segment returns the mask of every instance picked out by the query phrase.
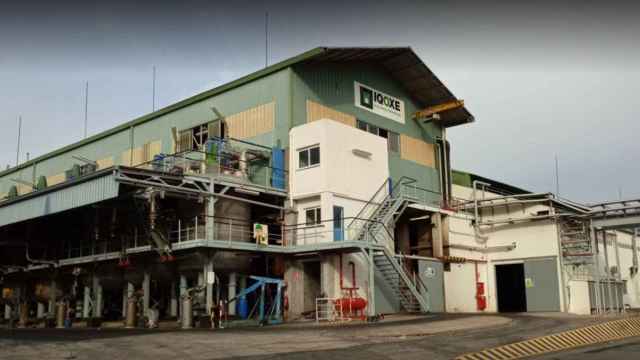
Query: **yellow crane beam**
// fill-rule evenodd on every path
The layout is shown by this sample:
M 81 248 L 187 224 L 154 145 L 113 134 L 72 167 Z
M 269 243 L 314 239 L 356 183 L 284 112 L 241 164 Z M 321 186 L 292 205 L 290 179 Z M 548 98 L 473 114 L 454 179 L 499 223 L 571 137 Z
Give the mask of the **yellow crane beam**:
M 448 102 L 428 107 L 415 113 L 413 116 L 414 119 L 420 119 L 432 117 L 433 115 L 438 114 L 445 111 L 450 110 L 464 106 L 464 100 L 456 100 Z

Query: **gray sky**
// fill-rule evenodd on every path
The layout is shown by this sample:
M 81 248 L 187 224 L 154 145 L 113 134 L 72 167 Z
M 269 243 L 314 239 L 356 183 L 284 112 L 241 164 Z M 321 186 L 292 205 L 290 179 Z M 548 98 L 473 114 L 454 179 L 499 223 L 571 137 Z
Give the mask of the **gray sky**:
M 411 46 L 478 119 L 475 124 L 450 129 L 449 135 L 453 148 L 453 166 L 535 191 L 554 191 L 554 157 L 557 153 L 560 165 L 560 192 L 563 197 L 585 202 L 616 200 L 620 188 L 624 197 L 640 197 L 640 168 L 635 161 L 640 147 L 635 137 L 640 133 L 636 95 L 640 93 L 640 29 L 638 7 L 626 2 L 531 2 L 528 6 L 456 1 L 420 1 L 332 2 L 285 2 L 235 1 L 232 5 L 210 1 L 100 2 L 40 1 L 23 0 L 15 3 L 1 2 L 0 15 L 0 167 L 15 163 L 17 116 L 22 114 L 24 127 L 22 161 L 27 151 L 34 157 L 81 139 L 83 131 L 84 81 L 89 81 L 89 134 L 96 133 L 151 111 L 152 66 L 157 66 L 157 108 L 255 71 L 264 66 L 264 11 L 270 11 L 270 63 L 276 62 L 317 46 Z

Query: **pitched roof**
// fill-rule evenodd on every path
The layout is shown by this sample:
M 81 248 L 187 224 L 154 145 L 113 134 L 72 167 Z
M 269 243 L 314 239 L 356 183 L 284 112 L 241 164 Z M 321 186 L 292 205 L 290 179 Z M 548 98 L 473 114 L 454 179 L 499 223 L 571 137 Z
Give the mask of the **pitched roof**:
M 150 121 L 158 117 L 230 90 L 297 64 L 308 63 L 375 61 L 380 63 L 407 91 L 415 99 L 426 107 L 457 99 L 414 52 L 410 47 L 317 47 L 313 49 L 209 90 L 200 93 L 92 136 L 48 153 L 9 169 L 0 172 L 0 176 L 8 174 L 96 141 L 127 129 Z M 462 107 L 444 113 L 440 122 L 445 126 L 453 126 L 474 121 L 473 117 L 466 108 Z

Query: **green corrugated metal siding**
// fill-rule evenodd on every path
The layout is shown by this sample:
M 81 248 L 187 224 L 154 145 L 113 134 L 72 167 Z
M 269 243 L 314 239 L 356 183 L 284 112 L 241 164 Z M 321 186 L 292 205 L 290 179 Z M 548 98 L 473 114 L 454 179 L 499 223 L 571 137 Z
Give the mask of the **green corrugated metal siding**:
M 306 103 L 307 99 L 323 104 L 339 111 L 353 115 L 358 119 L 382 128 L 423 140 L 429 143 L 434 143 L 436 138 L 442 135 L 441 128 L 431 123 L 422 128 L 418 123 L 411 119 L 411 115 L 420 109 L 422 105 L 415 102 L 401 86 L 387 74 L 384 69 L 377 66 L 359 63 L 352 65 L 332 65 L 324 64 L 302 65 L 295 66 L 292 74 L 293 90 L 293 126 L 303 125 L 306 121 Z M 400 123 L 356 107 L 354 103 L 354 80 L 399 98 L 405 102 L 405 124 Z M 437 169 L 423 166 L 415 162 L 400 158 L 399 154 L 390 153 L 389 160 L 389 170 L 392 178 L 397 179 L 403 176 L 411 177 L 417 180 L 419 186 L 426 188 L 435 192 L 440 192 L 440 182 Z
M 114 198 L 118 196 L 118 183 L 116 182 L 113 174 L 109 174 L 101 177 L 94 178 L 78 184 L 44 193 L 16 202 L 0 207 L 0 226 L 11 224 L 34 218 L 53 214 L 91 204 Z

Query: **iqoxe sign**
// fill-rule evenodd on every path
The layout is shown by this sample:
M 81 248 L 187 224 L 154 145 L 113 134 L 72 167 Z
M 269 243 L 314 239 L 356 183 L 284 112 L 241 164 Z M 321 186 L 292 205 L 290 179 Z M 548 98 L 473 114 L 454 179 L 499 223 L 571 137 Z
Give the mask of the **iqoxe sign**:
M 401 123 L 405 123 L 404 116 L 404 102 L 397 98 L 384 93 L 357 82 L 354 82 L 355 96 L 355 105 L 360 108 L 370 111 L 379 115 Z

